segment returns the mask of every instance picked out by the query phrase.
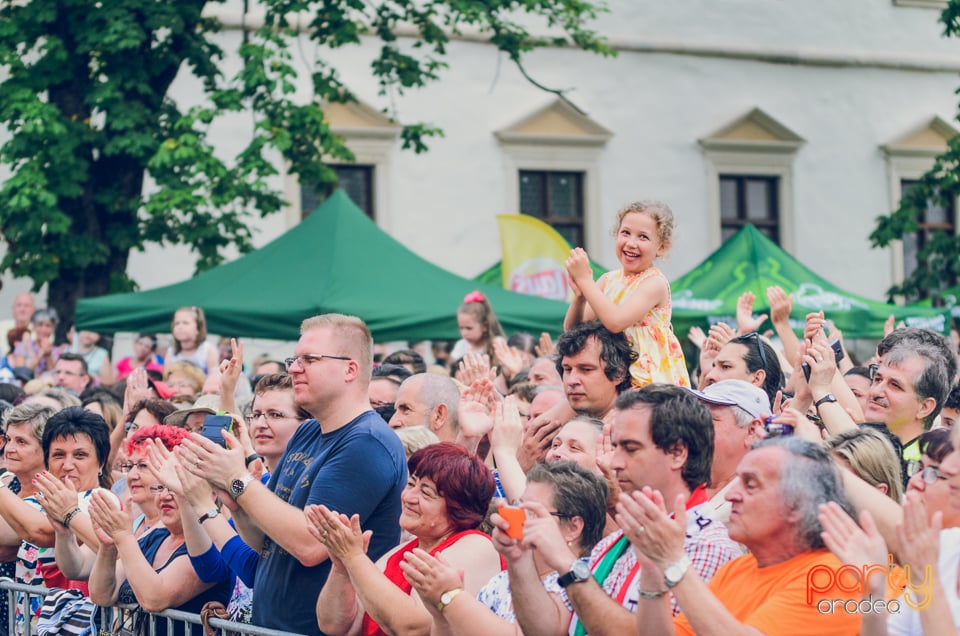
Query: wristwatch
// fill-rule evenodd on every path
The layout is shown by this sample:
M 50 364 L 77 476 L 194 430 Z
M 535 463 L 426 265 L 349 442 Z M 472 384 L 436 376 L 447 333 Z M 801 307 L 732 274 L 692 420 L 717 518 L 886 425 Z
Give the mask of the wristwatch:
M 668 589 L 672 589 L 681 582 L 692 563 L 688 555 L 684 554 L 679 560 L 664 567 L 664 583 Z
M 820 399 L 814 403 L 814 406 L 817 410 L 823 403 L 837 403 L 838 401 L 836 397 L 832 393 L 828 393 Z
M 243 476 L 231 482 L 230 490 L 232 497 L 236 500 L 244 493 L 248 484 L 254 480 L 254 477 L 248 473 Z
M 591 576 L 591 570 L 588 564 L 578 558 L 572 565 L 570 570 L 566 573 L 558 578 L 558 583 L 560 587 L 565 588 L 572 584 L 585 581 Z
M 443 611 L 452 601 L 459 593 L 463 592 L 463 588 L 457 588 L 446 592 L 441 595 L 437 607 L 438 611 L 442 613 Z
M 220 514 L 220 510 L 215 507 L 209 510 L 198 518 L 199 525 L 215 517 Z

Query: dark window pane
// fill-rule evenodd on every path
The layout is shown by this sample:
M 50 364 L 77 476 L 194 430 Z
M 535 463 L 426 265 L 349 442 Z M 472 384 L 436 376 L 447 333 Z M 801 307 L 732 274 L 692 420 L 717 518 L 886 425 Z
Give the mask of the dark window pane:
M 546 182 L 546 173 L 538 173 L 526 171 L 520 171 L 520 209 L 521 213 L 537 217 L 541 219 L 547 217 L 546 194 L 545 184 Z
M 305 218 L 311 214 L 315 210 L 325 201 L 326 195 L 321 193 L 313 184 L 301 183 L 301 209 L 302 217 Z
M 301 183 L 301 213 L 304 219 L 319 207 L 336 188 L 342 188 L 355 204 L 371 219 L 375 218 L 373 188 L 374 166 L 366 165 L 338 165 L 329 167 L 336 173 L 338 181 L 337 185 L 318 186 L 312 183 Z
M 333 167 L 338 179 L 338 186 L 344 190 L 354 203 L 370 217 L 373 218 L 373 189 L 372 185 L 373 177 L 373 166 L 340 165 Z
M 917 267 L 918 237 L 917 233 L 904 234 L 902 242 L 903 250 L 904 274 L 905 278 L 909 277 Z
M 903 270 L 904 278 L 908 277 L 916 270 L 918 263 L 918 256 L 925 243 L 932 237 L 935 231 L 942 231 L 949 235 L 955 235 L 956 216 L 955 201 L 954 197 L 949 197 L 944 202 L 934 198 L 929 200 L 918 221 L 918 229 L 916 233 L 906 234 L 902 237 L 903 261 Z M 903 179 L 901 183 L 901 197 L 906 197 L 919 185 L 919 181 Z M 945 286 L 953 286 L 957 282 L 956 277 L 952 277 Z M 926 297 L 930 295 L 926 293 L 921 296 Z
M 522 170 L 519 174 L 520 212 L 539 218 L 557 230 L 572 246 L 584 246 L 583 210 L 583 173 Z
M 769 180 L 749 179 L 746 183 L 746 206 L 748 219 L 770 219 L 772 211 L 770 208 L 771 200 L 771 184 Z
M 737 188 L 738 182 L 736 179 L 720 178 L 720 207 L 722 219 L 735 219 L 738 215 L 737 203 L 738 199 Z
M 551 216 L 558 217 L 579 218 L 581 203 L 579 175 L 567 173 L 556 173 L 549 176 L 549 195 L 551 206 Z
M 582 229 L 580 226 L 566 225 L 556 225 L 555 228 L 560 235 L 564 237 L 571 246 L 583 246 L 582 233 Z
M 719 179 L 720 197 L 721 235 L 724 242 L 747 224 L 753 224 L 774 242 L 779 243 L 779 206 L 778 199 L 779 177 L 771 176 L 721 175 Z

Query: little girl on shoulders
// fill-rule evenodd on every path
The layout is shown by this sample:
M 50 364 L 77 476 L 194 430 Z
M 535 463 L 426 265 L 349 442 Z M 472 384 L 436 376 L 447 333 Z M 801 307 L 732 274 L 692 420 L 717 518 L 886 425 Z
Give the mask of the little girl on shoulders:
M 674 220 L 672 212 L 666 204 L 655 201 L 641 201 L 627 205 L 617 214 L 616 239 L 616 255 L 623 268 L 606 273 L 594 282 L 588 254 L 581 248 L 572 249 L 566 265 L 575 296 L 564 319 L 564 328 L 568 329 L 582 322 L 599 319 L 610 332 L 623 332 L 639 356 L 630 369 L 632 385 L 637 388 L 656 382 L 689 386 L 689 380 L 682 350 L 671 325 L 671 299 L 669 282 L 654 264 L 655 259 L 666 253 L 671 245 Z

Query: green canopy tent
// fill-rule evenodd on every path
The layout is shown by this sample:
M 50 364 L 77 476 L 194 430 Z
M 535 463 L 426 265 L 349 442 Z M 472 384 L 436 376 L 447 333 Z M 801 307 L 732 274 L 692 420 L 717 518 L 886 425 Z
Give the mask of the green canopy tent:
M 955 319 L 960 318 L 960 286 L 955 286 L 944 290 L 931 292 L 931 297 L 918 301 L 916 305 L 927 307 L 933 306 L 933 298 L 938 300 L 938 305 L 949 309 L 952 317 Z
M 673 324 L 677 335 L 685 335 L 692 325 L 705 327 L 719 321 L 735 321 L 737 299 L 745 292 L 752 291 L 756 298 L 754 313 L 770 313 L 765 289 L 776 284 L 794 297 L 791 322 L 796 329 L 802 329 L 805 315 L 820 310 L 841 330 L 846 338 L 882 338 L 884 321 L 892 314 L 909 325 L 947 333 L 949 310 L 912 305 L 901 306 L 875 301 L 843 291 L 812 272 L 749 224 L 687 274 L 672 282 Z M 768 321 L 763 328 L 772 327 Z
M 365 320 L 377 341 L 460 338 L 455 314 L 465 295 L 476 288 L 488 297 L 508 334 L 516 331 L 560 333 L 566 308 L 564 303 L 523 295 L 460 277 L 427 262 L 385 233 L 364 215 L 342 191 L 337 191 L 303 222 L 260 249 L 180 283 L 146 291 L 79 300 L 75 320 L 78 328 L 101 332 L 125 331 L 168 332 L 174 309 L 184 305 L 204 308 L 210 333 L 296 341 L 301 321 L 312 315 L 334 312 L 356 315 Z

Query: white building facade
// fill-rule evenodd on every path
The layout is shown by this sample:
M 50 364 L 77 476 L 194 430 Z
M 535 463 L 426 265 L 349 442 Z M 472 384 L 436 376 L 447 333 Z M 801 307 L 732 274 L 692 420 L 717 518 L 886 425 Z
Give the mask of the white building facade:
M 318 55 L 334 64 L 362 104 L 331 109 L 327 115 L 357 155 L 357 164 L 340 170 L 349 189 L 382 229 L 428 260 L 463 276 L 473 276 L 501 258 L 496 215 L 521 211 L 542 216 L 608 268 L 616 265 L 611 229 L 617 209 L 633 199 L 656 198 L 671 204 L 677 219 L 673 250 L 661 266 L 670 279 L 685 273 L 745 222 L 753 222 L 803 263 L 841 287 L 878 299 L 908 271 L 917 245 L 871 250 L 868 239 L 876 217 L 895 209 L 901 190 L 926 170 L 955 131 L 956 89 L 960 83 L 960 42 L 943 38 L 937 19 L 943 2 L 916 0 L 610 0 L 610 11 L 594 25 L 619 53 L 613 60 L 571 49 L 548 49 L 529 55 L 524 68 L 542 85 L 564 90 L 568 103 L 531 85 L 480 36 L 454 40 L 440 82 L 400 97 L 379 95 L 368 64 L 380 44 L 371 38 L 359 46 L 332 53 L 314 48 L 304 37 L 301 49 L 301 98 L 309 100 L 309 60 Z M 151 249 L 131 257 L 131 275 L 146 289 L 182 280 L 193 273 L 186 249 Z M 294 226 L 311 203 L 309 186 L 284 173 L 275 180 L 291 204 L 286 212 L 258 222 L 258 246 Z M 422 156 L 400 150 L 399 130 L 381 110 L 400 122 L 424 121 L 445 131 Z M 235 152 L 249 135 L 250 117 L 236 117 L 218 124 L 215 134 L 225 153 Z M 224 51 L 235 51 L 242 37 L 239 1 L 218 10 L 227 28 L 220 37 Z M 930 224 L 956 229 L 955 206 L 930 211 Z M 177 80 L 175 98 L 186 104 L 194 93 L 192 82 Z M 239 63 L 234 57 L 224 64 L 229 75 Z M 377 258 L 357 246 L 358 258 Z

